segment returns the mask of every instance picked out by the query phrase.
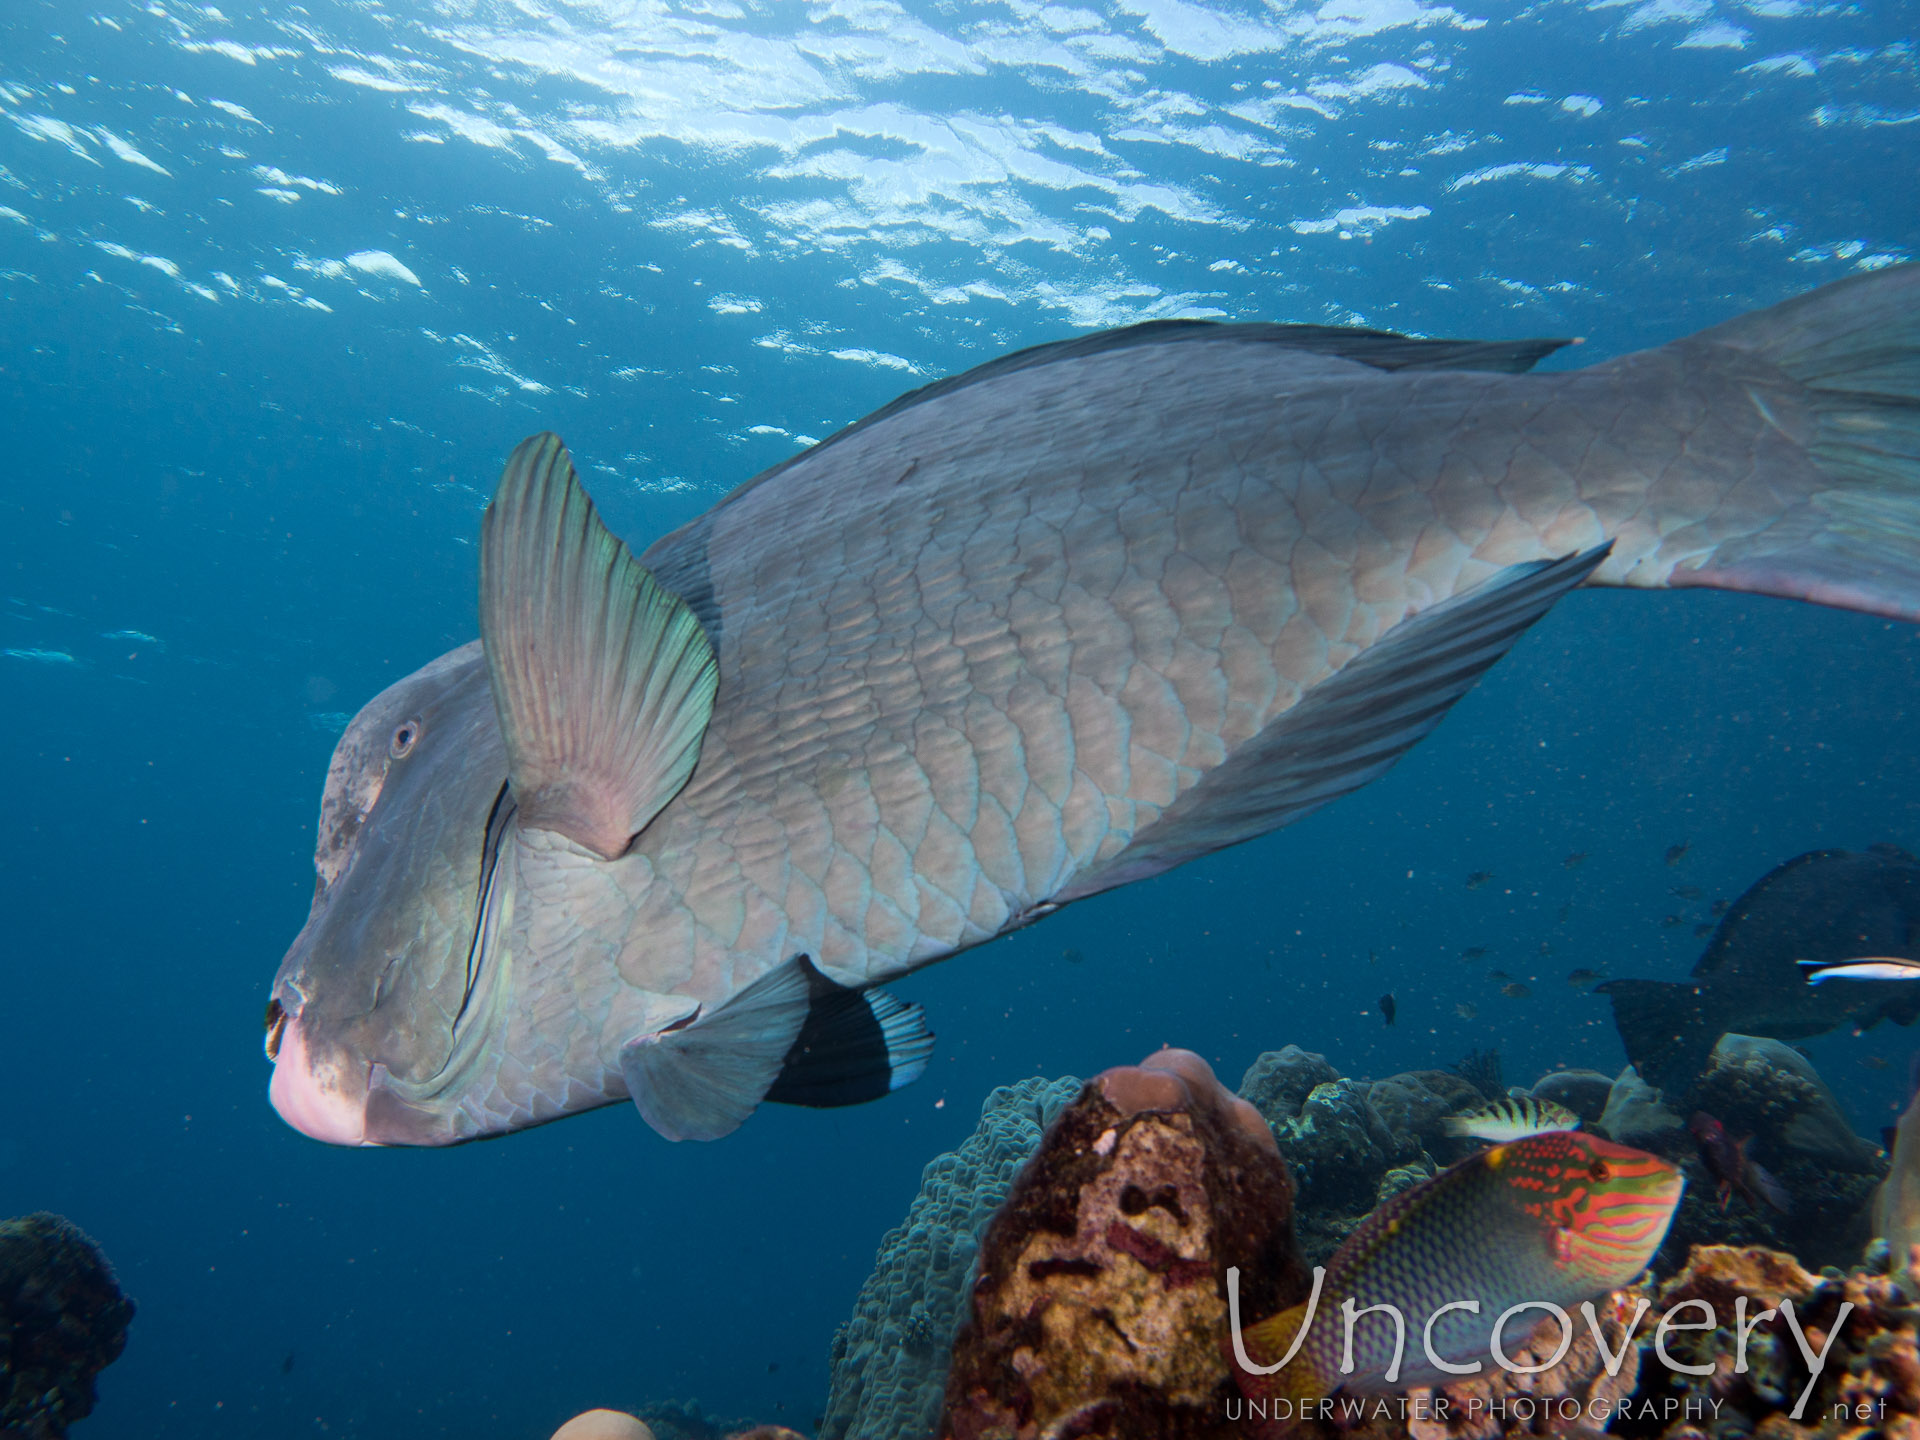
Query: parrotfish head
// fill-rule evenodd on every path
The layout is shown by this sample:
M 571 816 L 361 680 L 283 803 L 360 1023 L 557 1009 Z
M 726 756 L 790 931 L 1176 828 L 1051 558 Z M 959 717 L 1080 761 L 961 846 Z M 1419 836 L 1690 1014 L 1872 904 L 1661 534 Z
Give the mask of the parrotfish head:
M 315 851 L 316 887 L 308 919 L 280 965 L 267 1013 L 267 1053 L 275 1066 L 270 1095 L 282 1118 L 305 1134 L 334 1144 L 443 1143 L 456 1139 L 450 1116 L 459 1061 L 475 1048 L 487 1007 L 476 1004 L 484 889 L 511 801 L 506 789 L 507 763 L 478 642 L 443 657 L 387 689 L 361 709 L 335 748 L 324 792 Z
M 1596 1292 L 1625 1286 L 1644 1270 L 1667 1233 L 1685 1184 L 1681 1171 L 1660 1157 L 1583 1132 L 1552 1132 L 1522 1139 L 1486 1152 L 1486 1160 L 1524 1211 L 1549 1223 L 1552 1261 L 1557 1268 L 1584 1281 L 1581 1287 Z

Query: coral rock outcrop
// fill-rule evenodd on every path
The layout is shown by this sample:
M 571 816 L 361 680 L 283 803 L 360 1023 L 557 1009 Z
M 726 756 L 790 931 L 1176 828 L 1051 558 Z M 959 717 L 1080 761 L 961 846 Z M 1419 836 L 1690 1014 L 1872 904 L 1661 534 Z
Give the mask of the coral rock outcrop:
M 1291 1241 L 1291 1184 L 1267 1124 L 1254 1107 L 1221 1087 L 1198 1055 L 1170 1050 L 1096 1077 L 1058 1118 L 987 1232 L 949 1378 L 940 1435 L 951 1440 L 1031 1440 L 1097 1434 L 1121 1440 L 1236 1436 L 1225 1402 L 1235 1394 L 1224 1350 L 1227 1268 L 1239 1267 L 1242 1303 L 1250 1314 L 1266 1314 L 1304 1297 L 1309 1281 Z
M 0 1223 L 0 1434 L 11 1440 L 62 1440 L 70 1425 L 91 1413 L 96 1400 L 95 1376 L 122 1353 L 135 1306 L 120 1290 L 111 1269 L 98 1247 L 74 1225 L 57 1215 L 38 1213 Z

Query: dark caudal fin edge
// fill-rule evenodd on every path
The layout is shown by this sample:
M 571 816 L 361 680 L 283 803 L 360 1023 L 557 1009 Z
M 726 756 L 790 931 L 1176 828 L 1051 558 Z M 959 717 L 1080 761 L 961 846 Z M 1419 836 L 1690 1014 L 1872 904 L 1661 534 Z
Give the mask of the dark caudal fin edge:
M 1799 384 L 1814 418 L 1807 450 L 1825 483 L 1771 530 L 1670 577 L 1673 586 L 1707 586 L 1785 596 L 1908 620 L 1920 620 L 1920 265 L 1904 265 L 1858 275 L 1707 330 L 1687 343 L 1717 343 L 1768 360 Z

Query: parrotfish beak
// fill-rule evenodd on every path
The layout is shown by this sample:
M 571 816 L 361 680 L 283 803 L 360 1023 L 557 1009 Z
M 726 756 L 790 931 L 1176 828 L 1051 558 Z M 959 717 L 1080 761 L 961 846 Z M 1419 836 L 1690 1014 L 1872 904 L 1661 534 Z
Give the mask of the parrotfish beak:
M 316 1067 L 298 1016 L 269 1012 L 269 1052 L 275 1066 L 270 1088 L 271 1102 L 284 1121 L 305 1135 L 330 1144 L 356 1146 L 379 1143 L 366 1138 L 368 1075 L 352 1075 L 337 1061 Z

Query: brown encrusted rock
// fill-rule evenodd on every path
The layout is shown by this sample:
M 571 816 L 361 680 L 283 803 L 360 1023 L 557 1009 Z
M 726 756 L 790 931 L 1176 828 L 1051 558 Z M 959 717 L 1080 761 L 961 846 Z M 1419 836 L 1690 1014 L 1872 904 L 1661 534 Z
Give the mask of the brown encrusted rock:
M 1858 1267 L 1844 1275 L 1813 1275 L 1787 1255 L 1754 1247 L 1697 1246 L 1684 1270 L 1661 1288 L 1656 1314 L 1688 1298 L 1711 1303 L 1720 1328 L 1669 1340 L 1670 1352 L 1682 1360 L 1714 1363 L 1713 1374 L 1694 1378 L 1650 1363 L 1635 1400 L 1676 1396 L 1709 1407 L 1713 1418 L 1702 1426 L 1711 1437 L 1764 1437 L 1768 1440 L 1826 1440 L 1873 1431 L 1889 1440 L 1920 1440 L 1920 1351 L 1916 1350 L 1915 1276 L 1909 1272 L 1888 1275 Z M 1783 1315 L 1761 1318 L 1791 1299 L 1798 1324 L 1817 1353 L 1831 1341 L 1824 1368 L 1815 1380 Z M 1733 1364 L 1735 1308 L 1742 1296 L 1753 1327 L 1747 1349 L 1748 1367 L 1743 1373 Z M 1790 1413 L 1804 1391 L 1807 1399 L 1797 1422 Z M 1676 1427 L 1668 1427 L 1667 1440 L 1680 1440 Z
M 1225 1403 L 1234 1393 L 1224 1349 L 1227 1268 L 1239 1267 L 1243 1315 L 1266 1315 L 1304 1298 L 1309 1281 L 1291 1240 L 1291 1184 L 1269 1129 L 1256 1109 L 1220 1086 L 1203 1060 L 1189 1052 L 1165 1050 L 1142 1063 L 1097 1075 L 1055 1122 L 986 1233 L 965 1325 L 955 1346 L 940 1434 L 953 1440 L 1054 1440 L 1097 1435 L 1119 1440 L 1238 1440 Z

